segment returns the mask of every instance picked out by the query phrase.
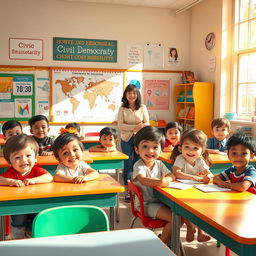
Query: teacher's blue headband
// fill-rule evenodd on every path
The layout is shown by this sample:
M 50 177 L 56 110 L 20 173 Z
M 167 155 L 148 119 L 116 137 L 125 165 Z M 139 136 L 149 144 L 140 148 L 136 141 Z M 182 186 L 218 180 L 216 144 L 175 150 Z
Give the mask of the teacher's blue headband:
M 131 80 L 129 84 L 131 84 L 135 86 L 139 89 L 141 88 L 141 85 L 139 81 L 137 80 Z

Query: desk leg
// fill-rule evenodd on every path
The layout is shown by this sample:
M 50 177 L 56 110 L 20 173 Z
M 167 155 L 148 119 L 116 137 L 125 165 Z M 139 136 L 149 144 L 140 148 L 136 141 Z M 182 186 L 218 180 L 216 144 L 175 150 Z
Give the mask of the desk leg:
M 176 213 L 172 213 L 172 229 L 171 244 L 171 248 L 175 254 L 179 256 L 180 254 L 180 216 L 175 214 Z
M 116 214 L 116 222 L 119 222 L 119 218 L 120 214 L 119 209 L 119 193 L 117 193 L 117 199 Z M 120 183 L 119 174 L 119 169 L 116 169 L 116 179 L 118 182 L 119 183 Z
M 5 234 L 6 230 L 5 225 L 5 216 L 0 216 L 0 229 L 1 227 L 0 232 L 0 241 L 6 240 L 5 239 Z
M 115 207 L 110 207 L 110 230 L 115 230 Z

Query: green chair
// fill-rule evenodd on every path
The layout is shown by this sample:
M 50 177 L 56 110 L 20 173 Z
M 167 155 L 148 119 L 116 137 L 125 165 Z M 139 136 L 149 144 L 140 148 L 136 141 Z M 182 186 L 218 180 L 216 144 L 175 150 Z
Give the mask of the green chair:
M 79 205 L 73 205 L 71 206 L 66 206 L 56 207 L 44 210 L 39 213 L 35 218 L 33 222 L 32 229 L 32 238 L 40 237 L 55 236 L 73 234 L 94 232 L 101 231 L 109 231 L 109 223 L 108 218 L 105 212 L 100 208 L 95 206 Z

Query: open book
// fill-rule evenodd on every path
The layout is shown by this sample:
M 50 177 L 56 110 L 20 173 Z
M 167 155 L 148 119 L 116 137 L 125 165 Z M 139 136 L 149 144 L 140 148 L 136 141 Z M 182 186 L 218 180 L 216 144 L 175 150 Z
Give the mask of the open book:
M 185 189 L 193 187 L 193 184 L 188 184 L 177 182 L 171 182 L 169 186 L 168 187 L 182 190 Z
M 223 188 L 218 186 L 214 184 L 210 184 L 204 185 L 206 184 L 203 184 L 199 185 L 194 185 L 194 187 L 204 192 L 220 192 L 231 191 L 231 189 L 227 188 Z

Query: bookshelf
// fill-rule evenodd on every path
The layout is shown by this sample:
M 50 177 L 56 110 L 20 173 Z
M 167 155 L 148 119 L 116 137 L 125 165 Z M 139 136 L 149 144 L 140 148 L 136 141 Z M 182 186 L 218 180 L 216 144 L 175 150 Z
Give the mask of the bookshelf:
M 212 136 L 211 129 L 211 124 L 213 117 L 213 83 L 205 82 L 196 82 L 192 83 L 182 84 L 177 84 L 174 86 L 174 90 L 175 114 L 175 118 L 177 122 L 181 124 L 184 130 L 191 128 L 199 129 L 205 132 L 208 137 Z

